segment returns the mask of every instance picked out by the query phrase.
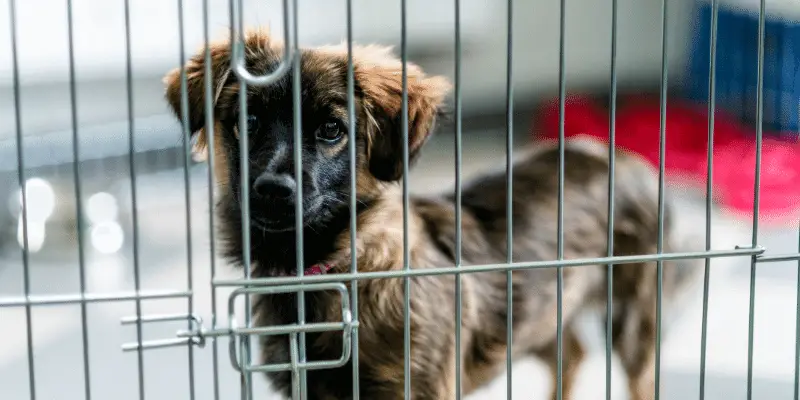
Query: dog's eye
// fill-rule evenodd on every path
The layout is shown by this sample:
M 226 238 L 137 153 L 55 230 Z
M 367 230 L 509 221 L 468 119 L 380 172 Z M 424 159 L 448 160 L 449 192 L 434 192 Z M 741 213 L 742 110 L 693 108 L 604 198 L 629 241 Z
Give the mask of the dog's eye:
M 258 130 L 259 121 L 257 117 L 253 115 L 248 115 L 247 120 L 247 124 L 248 134 L 252 133 Z
M 328 142 L 334 142 L 339 140 L 343 136 L 344 130 L 342 127 L 341 123 L 335 120 L 328 120 L 317 128 L 316 135 L 318 139 Z

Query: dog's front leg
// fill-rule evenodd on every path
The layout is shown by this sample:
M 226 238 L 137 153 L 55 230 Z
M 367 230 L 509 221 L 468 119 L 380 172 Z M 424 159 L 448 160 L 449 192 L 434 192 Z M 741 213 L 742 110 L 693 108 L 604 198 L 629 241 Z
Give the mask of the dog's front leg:
M 412 342 L 410 358 L 410 387 L 409 398 L 413 400 L 452 400 L 456 398 L 455 377 L 455 355 L 453 337 L 449 335 L 444 335 L 433 343 L 425 343 L 424 339 L 429 335 L 419 335 L 412 332 Z M 378 365 L 362 361 L 361 398 L 385 400 L 405 400 L 406 384 L 405 386 L 404 362 L 402 342 L 395 349 L 383 351 L 392 353 L 391 362 Z M 365 361 L 370 359 L 361 358 Z M 374 377 L 379 379 L 370 379 Z
M 453 277 L 422 277 L 413 280 L 411 286 L 409 325 L 410 333 L 409 375 L 410 385 L 409 398 L 415 400 L 450 400 L 455 398 L 455 327 L 453 294 L 454 282 Z M 359 346 L 361 385 L 361 399 L 398 400 L 405 398 L 405 319 L 402 281 L 389 281 L 381 286 L 372 282 L 361 285 L 362 297 L 360 313 Z M 468 331 L 464 330 L 461 335 L 466 343 L 469 336 Z

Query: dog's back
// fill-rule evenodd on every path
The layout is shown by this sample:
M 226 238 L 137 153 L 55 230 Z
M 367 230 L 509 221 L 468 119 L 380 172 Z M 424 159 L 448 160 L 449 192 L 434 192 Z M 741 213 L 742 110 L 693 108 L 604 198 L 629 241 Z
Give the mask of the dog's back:
M 608 188 L 609 166 L 607 146 L 595 141 L 577 139 L 565 143 L 563 213 L 563 259 L 599 258 L 607 256 L 608 236 Z M 557 260 L 558 256 L 558 175 L 559 153 L 556 144 L 541 144 L 515 164 L 513 178 L 513 262 Z M 632 381 L 630 387 L 636 391 L 652 382 L 645 377 L 651 368 L 655 340 L 656 262 L 615 265 L 613 274 L 614 312 L 614 344 Z M 658 177 L 645 162 L 633 156 L 618 152 L 615 164 L 613 256 L 656 254 L 659 229 Z M 462 199 L 462 262 L 464 266 L 506 262 L 507 219 L 506 214 L 506 176 L 504 171 L 478 178 L 464 188 Z M 556 268 L 535 268 L 513 272 L 514 306 L 513 310 L 514 352 L 518 354 L 531 353 L 547 357 L 555 368 L 557 273 Z M 483 383 L 476 375 L 485 374 L 487 365 L 505 356 L 506 296 L 506 273 L 467 274 L 469 292 L 478 298 L 470 302 L 473 312 L 481 320 L 471 336 L 471 347 L 465 363 L 473 385 Z M 564 324 L 564 356 L 565 382 L 582 356 L 580 345 L 570 327 L 573 317 L 584 307 L 597 301 L 605 302 L 607 294 L 605 264 L 563 268 L 562 316 Z M 454 200 L 451 195 L 444 200 L 419 201 L 416 208 L 429 223 L 427 231 L 438 248 L 453 252 L 454 223 L 452 209 Z M 695 280 L 700 261 L 663 262 L 663 297 L 665 306 Z M 686 240 L 675 229 L 675 211 L 667 195 L 664 202 L 663 252 L 668 253 L 695 250 L 696 241 Z

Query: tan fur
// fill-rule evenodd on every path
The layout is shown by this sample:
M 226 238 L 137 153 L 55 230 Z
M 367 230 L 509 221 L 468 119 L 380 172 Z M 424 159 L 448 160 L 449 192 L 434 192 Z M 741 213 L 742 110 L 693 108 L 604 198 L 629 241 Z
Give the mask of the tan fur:
M 221 136 L 214 133 L 214 176 L 218 185 L 223 186 L 227 185 L 228 181 L 228 161 L 225 154 Z M 208 160 L 208 155 L 207 140 L 208 134 L 205 128 L 202 128 L 197 136 L 197 140 L 192 149 L 198 161 L 204 161 Z M 216 122 L 213 129 L 215 132 L 223 129 L 220 123 Z
M 400 271 L 407 265 L 416 270 L 452 266 L 455 261 L 455 214 L 452 196 L 412 197 L 408 216 L 409 261 L 403 258 L 403 205 L 398 181 L 402 175 L 402 130 L 398 123 L 401 111 L 402 65 L 385 46 L 353 46 L 354 76 L 360 90 L 355 103 L 358 121 L 356 135 L 320 152 L 330 159 L 347 153 L 349 140 L 357 141 L 357 191 L 359 201 L 368 205 L 357 215 L 357 264 L 359 272 Z M 451 275 L 419 276 L 410 279 L 411 399 L 453 399 L 455 395 L 455 363 L 458 352 L 462 357 L 464 393 L 470 393 L 504 370 L 506 353 L 506 272 L 462 273 L 462 349 L 454 349 L 455 277 Z M 357 289 L 359 297 L 359 350 L 361 399 L 402 399 L 403 391 L 404 279 L 393 278 L 360 281 Z M 590 140 L 568 141 L 564 161 L 564 258 L 605 257 L 607 240 L 608 163 L 604 146 Z M 556 230 L 558 150 L 553 144 L 541 144 L 516 162 L 514 180 L 514 262 L 556 259 Z M 614 274 L 614 344 L 623 361 L 634 400 L 649 399 L 654 348 L 654 263 L 617 265 Z M 533 354 L 544 359 L 555 373 L 556 317 L 556 268 L 515 270 L 511 275 L 514 298 L 513 314 L 514 358 Z M 641 160 L 619 152 L 616 168 L 615 256 L 653 253 L 657 231 L 657 193 L 653 173 Z M 462 267 L 506 262 L 505 178 L 502 172 L 486 174 L 464 188 L 462 224 Z M 563 268 L 564 375 L 563 392 L 568 400 L 584 351 L 573 330 L 574 315 L 593 302 L 605 300 L 605 265 Z M 343 44 L 303 50 L 304 101 L 327 106 L 340 118 L 346 118 L 346 82 L 342 78 L 342 66 L 347 64 L 347 47 Z M 233 147 L 237 129 L 224 126 L 221 120 L 233 116 L 239 85 L 231 75 L 228 40 L 211 44 L 214 89 L 216 178 L 222 188 L 235 178 L 224 149 Z M 443 77 L 427 77 L 417 65 L 407 64 L 409 159 L 413 160 L 429 136 L 450 85 Z M 333 264 L 332 273 L 349 272 L 352 258 L 349 229 L 341 229 L 329 243 L 306 243 L 306 261 Z M 348 399 L 351 365 L 329 371 L 308 371 L 308 399 Z M 253 307 L 257 326 L 296 323 L 293 295 L 259 296 Z M 201 131 L 203 123 L 203 52 L 186 63 L 191 131 Z M 278 61 L 282 48 L 261 31 L 247 33 L 245 58 L 256 74 Z M 240 254 L 233 192 L 222 190 L 218 207 L 228 254 Z M 336 359 L 342 350 L 341 332 L 308 333 L 308 360 Z M 341 299 L 335 294 L 306 295 L 311 322 L 340 321 Z M 262 338 L 262 362 L 273 363 L 289 361 L 286 336 Z M 271 269 L 285 268 L 290 259 L 281 259 L 284 248 L 268 248 L 266 259 L 254 255 L 254 276 L 270 276 Z M 694 276 L 664 262 L 664 294 L 668 299 Z M 180 117 L 180 70 L 167 74 L 167 100 Z M 289 373 L 268 374 L 275 387 L 286 394 L 290 381 Z M 196 139 L 198 152 L 206 149 L 203 134 Z M 664 227 L 671 232 L 670 205 Z M 325 254 L 313 253 L 326 245 L 333 249 Z M 665 251 L 676 251 L 677 245 L 667 241 Z M 255 97 L 267 89 L 247 88 Z M 262 246 L 278 246 L 268 240 Z

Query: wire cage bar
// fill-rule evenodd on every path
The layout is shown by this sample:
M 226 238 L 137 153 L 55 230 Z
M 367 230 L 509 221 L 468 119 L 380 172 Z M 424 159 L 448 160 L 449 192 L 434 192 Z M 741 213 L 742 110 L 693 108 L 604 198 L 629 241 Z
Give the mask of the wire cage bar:
M 611 34 L 609 92 L 609 161 L 606 257 L 567 259 L 564 254 L 565 118 L 567 94 L 566 51 L 567 1 L 560 0 L 558 79 L 558 163 L 557 260 L 516 260 L 513 243 L 514 55 L 514 0 L 506 1 L 505 109 L 506 261 L 499 263 L 462 267 L 463 117 L 462 3 L 454 0 L 454 104 L 455 244 L 454 265 L 420 269 L 413 267 L 409 239 L 410 186 L 409 179 L 408 6 L 406 0 L 399 1 L 401 77 L 403 248 L 403 261 L 401 270 L 361 272 L 354 256 L 348 273 L 304 276 L 304 254 L 302 184 L 298 184 L 295 218 L 297 274 L 285 277 L 252 277 L 250 224 L 241 224 L 243 272 L 242 278 L 217 278 L 215 224 L 212 211 L 208 221 L 210 262 L 210 327 L 205 326 L 195 301 L 192 222 L 190 127 L 187 71 L 180 70 L 181 153 L 187 252 L 186 289 L 150 291 L 142 287 L 135 145 L 134 91 L 130 0 L 125 0 L 125 59 L 133 256 L 134 290 L 110 294 L 92 292 L 87 289 L 82 176 L 79 166 L 81 158 L 72 0 L 65 0 L 68 24 L 70 103 L 80 294 L 36 295 L 31 293 L 28 198 L 25 188 L 26 176 L 18 46 L 16 0 L 9 0 L 17 169 L 21 206 L 23 296 L 0 297 L 0 309 L 25 308 L 29 398 L 37 399 L 32 308 L 41 306 L 74 305 L 80 306 L 84 398 L 92 399 L 87 306 L 94 303 L 134 302 L 136 314 L 122 319 L 122 325 L 135 325 L 136 342 L 122 344 L 122 350 L 136 353 L 138 397 L 145 400 L 145 350 L 185 346 L 188 359 L 188 397 L 196 399 L 196 353 L 210 342 L 214 400 L 222 397 L 218 338 L 227 337 L 231 368 L 241 375 L 241 399 L 254 399 L 253 372 L 290 371 L 292 399 L 307 398 L 308 371 L 352 365 L 353 399 L 360 399 L 359 358 L 359 283 L 372 279 L 403 278 L 404 397 L 412 400 L 411 338 L 412 286 L 416 277 L 451 275 L 455 277 L 455 398 L 463 398 L 462 324 L 463 275 L 495 271 L 506 272 L 507 312 L 506 397 L 511 400 L 513 381 L 513 270 L 557 268 L 556 359 L 556 400 L 564 398 L 563 268 L 606 265 L 605 399 L 612 400 L 613 267 L 654 261 L 657 266 L 654 399 L 661 397 L 663 261 L 704 259 L 699 377 L 699 399 L 706 397 L 709 296 L 712 259 L 743 257 L 750 259 L 747 359 L 747 399 L 753 398 L 753 373 L 756 278 L 758 265 L 796 261 L 800 275 L 800 235 L 797 253 L 768 254 L 759 241 L 759 206 L 761 190 L 764 52 L 765 0 L 760 0 L 759 20 L 756 149 L 754 201 L 750 244 L 730 249 L 712 249 L 713 186 L 716 95 L 717 24 L 720 0 L 712 0 L 711 22 L 706 169 L 704 251 L 664 252 L 666 172 L 669 20 L 666 0 L 661 1 L 661 48 L 658 189 L 658 238 L 655 254 L 631 256 L 613 255 L 617 121 L 619 1 L 611 0 Z M 298 28 L 298 1 L 281 0 L 284 42 L 282 60 L 273 72 L 258 77 L 245 68 L 244 0 L 229 1 L 231 49 L 230 67 L 239 83 L 239 103 L 241 219 L 250 220 L 249 191 L 247 86 L 269 86 L 290 73 L 292 78 L 294 144 L 302 142 L 301 57 Z M 209 29 L 209 0 L 203 0 L 205 120 L 208 172 L 207 202 L 214 205 L 215 127 Z M 297 323 L 279 326 L 253 326 L 250 295 L 288 293 L 297 294 Z M 341 321 L 306 322 L 305 294 L 316 291 L 336 291 L 341 299 Z M 278 364 L 254 364 L 252 336 L 289 335 L 290 362 Z M 306 351 L 306 333 L 343 332 L 341 356 L 337 359 L 308 361 Z M 356 85 L 353 58 L 353 3 L 347 0 L 347 114 L 350 121 L 356 121 Z M 357 254 L 357 187 L 356 140 L 348 140 L 350 202 L 350 253 Z M 143 312 L 142 302 L 157 299 L 185 299 L 187 313 L 152 315 Z M 144 340 L 143 325 L 168 321 L 186 322 L 187 326 L 172 338 Z M 800 280 L 799 276 L 794 380 L 796 400 L 800 386 Z M 185 64 L 184 1 L 177 0 L 181 66 Z M 218 289 L 233 288 L 227 299 L 227 318 L 222 326 L 217 317 Z M 293 172 L 296 182 L 303 182 L 302 145 L 293 146 Z M 235 301 L 241 296 L 245 303 L 244 326 L 237 326 Z M 348 124 L 349 136 L 356 136 L 356 124 Z

